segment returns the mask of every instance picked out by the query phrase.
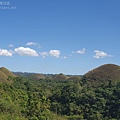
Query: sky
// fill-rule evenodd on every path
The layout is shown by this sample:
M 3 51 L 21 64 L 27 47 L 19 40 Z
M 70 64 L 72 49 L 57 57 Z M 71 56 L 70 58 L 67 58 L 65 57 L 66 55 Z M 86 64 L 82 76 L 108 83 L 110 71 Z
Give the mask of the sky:
M 21 72 L 32 72 L 48 74 L 60 74 L 58 73 L 77 75 L 82 75 L 91 70 L 101 65 L 110 63 L 120 65 L 120 10 L 120 0 L 57 0 L 0 0 L 0 67 L 7 67 L 10 71 Z

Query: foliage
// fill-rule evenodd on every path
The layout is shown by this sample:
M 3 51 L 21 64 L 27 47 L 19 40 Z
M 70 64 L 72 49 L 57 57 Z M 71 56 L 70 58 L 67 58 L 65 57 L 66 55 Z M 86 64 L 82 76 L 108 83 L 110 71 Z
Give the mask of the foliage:
M 9 79 L 12 81 L 11 84 L 0 82 L 0 119 L 3 120 L 119 120 L 120 118 L 120 81 L 118 80 L 109 80 L 106 84 L 102 84 L 97 87 L 94 87 L 88 84 L 92 84 L 90 83 L 89 79 L 85 78 L 73 80 L 67 81 L 69 80 L 53 80 L 48 77 L 38 80 L 34 80 L 27 77 L 16 77 L 14 78 L 10 77 Z

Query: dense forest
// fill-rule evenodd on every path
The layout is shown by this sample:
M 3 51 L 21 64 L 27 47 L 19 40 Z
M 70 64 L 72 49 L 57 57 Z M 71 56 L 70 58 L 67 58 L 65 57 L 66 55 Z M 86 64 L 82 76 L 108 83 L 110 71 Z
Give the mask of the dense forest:
M 54 76 L 54 75 L 43 77 L 39 80 L 35 80 L 34 77 L 25 75 L 25 76 L 22 75 L 14 77 L 9 76 L 6 81 L 9 81 L 7 82 L 0 82 L 0 120 L 120 120 L 120 79 L 115 78 L 115 80 L 107 79 L 106 82 L 100 82 L 102 81 L 96 83 L 95 79 L 92 81 L 87 75 L 81 77 L 75 76 L 70 76 L 69 79 L 61 79 L 66 77 L 65 76 L 61 78 L 62 74 Z M 60 76 L 60 79 L 58 79 L 58 76 Z M 94 81 L 95 81 L 94 85 L 93 82 Z M 104 78 L 106 78 L 105 75 Z M 98 72 L 97 75 L 98 77 Z

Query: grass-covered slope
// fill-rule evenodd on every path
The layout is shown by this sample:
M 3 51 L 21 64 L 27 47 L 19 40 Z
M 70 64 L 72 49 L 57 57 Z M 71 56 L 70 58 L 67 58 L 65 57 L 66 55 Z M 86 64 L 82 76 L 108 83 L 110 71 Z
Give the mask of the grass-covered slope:
M 6 68 L 5 67 L 1 67 L 0 70 L 1 71 L 5 74 L 6 74 L 6 76 L 16 77 L 15 76 L 15 75 Z
M 59 81 L 63 80 L 67 80 L 68 77 L 65 75 L 61 73 L 56 75 L 55 74 L 54 80 L 59 80 Z
M 7 82 L 7 78 L 8 78 L 1 70 L 0 72 L 0 82 Z
M 7 69 L 5 67 L 1 67 L 0 70 L 0 82 L 4 82 L 5 83 L 10 82 L 6 79 L 8 79 L 8 77 L 11 77 L 9 76 L 14 77 L 15 77 L 15 75 Z
M 34 73 L 36 74 L 32 74 L 29 76 L 28 77 L 34 80 L 38 80 L 43 79 L 46 77 L 42 74 Z
M 120 78 L 120 66 L 113 64 L 107 64 L 103 65 L 90 71 L 84 75 L 84 79 L 85 78 L 92 83 L 100 84 L 101 83 L 106 83 L 104 82 L 108 81 L 112 80 L 110 81 L 119 80 Z

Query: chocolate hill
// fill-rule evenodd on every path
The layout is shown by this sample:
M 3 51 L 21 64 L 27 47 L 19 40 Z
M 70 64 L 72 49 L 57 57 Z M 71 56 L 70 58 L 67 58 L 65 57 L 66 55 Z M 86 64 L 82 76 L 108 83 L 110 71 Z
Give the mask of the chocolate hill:
M 0 82 L 5 82 L 3 83 L 9 82 L 8 79 L 8 77 L 15 77 L 15 75 L 7 69 L 5 67 L 1 67 L 0 70 Z
M 29 77 L 34 80 L 38 80 L 43 79 L 46 77 L 42 74 L 36 73 L 35 74 L 31 74 Z
M 84 75 L 84 79 L 85 77 L 87 80 L 92 82 L 93 84 L 94 82 L 99 84 L 100 83 L 105 83 L 107 81 L 111 81 L 109 80 L 115 81 L 116 80 L 120 80 L 120 66 L 113 64 L 107 64 L 103 65 L 90 71 Z
M 67 80 L 68 77 L 65 75 L 61 73 L 56 75 L 55 75 L 53 79 L 55 80 L 59 80 L 59 81 L 63 80 Z

